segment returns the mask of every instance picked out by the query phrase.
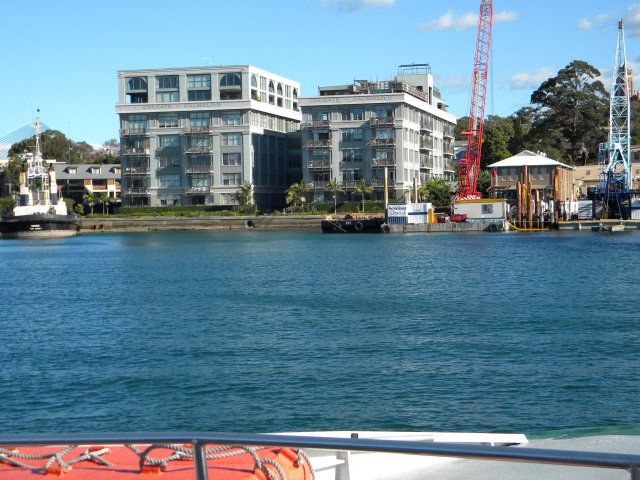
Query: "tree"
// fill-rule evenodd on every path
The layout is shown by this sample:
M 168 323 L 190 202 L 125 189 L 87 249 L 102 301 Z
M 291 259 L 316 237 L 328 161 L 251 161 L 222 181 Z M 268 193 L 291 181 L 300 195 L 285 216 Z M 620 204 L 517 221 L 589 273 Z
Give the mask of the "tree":
M 531 103 L 535 106 L 534 115 L 534 131 L 539 141 L 546 136 L 549 131 L 557 131 L 569 143 L 567 161 L 574 162 L 581 156 L 584 160 L 589 156 L 597 153 L 598 144 L 606 139 L 606 127 L 608 123 L 608 95 L 601 81 L 596 79 L 601 75 L 599 70 L 584 61 L 575 60 L 558 72 L 557 76 L 548 79 L 531 95 Z
M 371 187 L 366 184 L 364 179 L 361 179 L 359 183 L 357 184 L 355 188 L 355 192 L 359 194 L 361 196 L 362 206 L 362 211 L 364 214 L 365 207 L 364 202 L 365 204 L 365 196 L 366 194 L 371 192 L 372 191 L 372 187 Z
M 425 199 L 437 207 L 450 206 L 452 194 L 450 187 L 443 179 L 437 178 L 433 178 L 424 184 L 425 190 Z
M 102 213 L 105 214 L 106 204 L 107 206 L 109 197 L 106 193 L 102 192 L 104 193 L 100 193 L 97 199 L 98 201 L 102 206 Z
M 57 130 L 47 130 L 41 133 L 41 147 L 43 158 L 48 159 L 54 159 L 61 162 L 68 162 L 74 164 L 89 162 L 92 160 L 93 147 L 84 141 L 78 142 L 74 142 L 67 138 L 64 134 Z M 19 155 L 25 152 L 33 152 L 35 145 L 35 136 L 17 143 L 13 144 L 9 151 L 9 154 Z
M 239 210 L 242 212 L 246 212 L 252 204 L 252 184 L 248 182 L 245 182 L 240 185 L 239 190 L 235 194 L 237 200 L 239 205 Z
M 337 212 L 337 196 L 339 192 L 344 192 L 341 186 L 335 178 L 325 184 L 324 191 L 331 194 L 334 202 L 334 216 Z
M 491 175 L 488 170 L 480 170 L 477 181 L 477 190 L 483 198 L 488 196 L 488 191 L 491 185 Z
M 310 191 L 311 187 L 309 184 L 304 183 L 301 179 L 300 182 L 292 184 L 286 191 L 286 200 L 287 204 L 293 204 L 295 208 L 299 205 L 303 205 L 306 199 L 306 194 Z
M 7 190 L 5 194 L 18 194 L 20 187 L 20 182 L 19 178 L 20 174 L 24 169 L 25 164 L 22 159 L 17 156 L 13 155 L 9 160 L 0 174 L 0 184 L 5 186 L 1 187 Z
M 0 215 L 7 215 L 12 213 L 15 206 L 16 206 L 16 202 L 14 198 L 12 197 L 0 197 Z
M 93 214 L 93 210 L 94 204 L 96 200 L 95 196 L 93 192 L 86 192 L 83 196 L 83 201 L 89 205 L 90 207 L 90 213 Z
M 513 122 L 511 118 L 504 118 L 497 116 L 489 116 L 484 128 L 482 150 L 481 168 L 485 167 L 490 164 L 509 157 L 518 152 L 512 153 L 509 149 L 509 143 L 515 135 L 513 126 Z

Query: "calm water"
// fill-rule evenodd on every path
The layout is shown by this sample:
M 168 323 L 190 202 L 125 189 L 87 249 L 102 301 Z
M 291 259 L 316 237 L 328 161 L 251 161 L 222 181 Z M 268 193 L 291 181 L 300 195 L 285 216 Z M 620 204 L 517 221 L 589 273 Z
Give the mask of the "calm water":
M 599 431 L 640 431 L 640 364 L 638 299 L 640 295 L 640 234 L 626 232 L 615 236 L 573 231 L 544 234 L 390 235 L 328 236 L 313 233 L 235 232 L 96 234 L 55 241 L 0 241 L 0 406 L 3 412 L 2 432 L 147 431 L 185 430 L 214 431 L 281 431 L 323 429 L 390 429 L 471 431 L 514 431 L 533 435 L 568 429 L 589 428 Z

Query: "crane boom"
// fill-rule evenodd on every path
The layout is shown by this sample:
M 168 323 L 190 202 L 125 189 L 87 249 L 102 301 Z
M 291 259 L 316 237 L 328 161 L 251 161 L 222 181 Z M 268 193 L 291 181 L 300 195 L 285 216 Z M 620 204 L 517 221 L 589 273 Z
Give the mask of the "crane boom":
M 479 173 L 484 123 L 484 116 L 490 45 L 493 13 L 492 6 L 492 0 L 482 0 L 480 7 L 472 83 L 472 87 L 468 128 L 463 134 L 467 136 L 467 146 L 465 155 L 458 164 L 458 190 L 455 199 L 466 199 L 481 198 L 477 190 L 477 179 Z

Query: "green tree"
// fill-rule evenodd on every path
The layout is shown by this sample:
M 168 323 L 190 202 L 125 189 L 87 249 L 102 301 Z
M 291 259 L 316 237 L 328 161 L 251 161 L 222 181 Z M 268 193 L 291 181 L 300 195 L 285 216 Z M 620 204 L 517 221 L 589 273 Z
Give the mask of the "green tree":
M 488 170 L 484 169 L 485 170 L 480 170 L 477 181 L 477 190 L 483 198 L 488 197 L 488 191 L 491 185 L 491 175 Z
M 600 76 L 600 71 L 584 61 L 574 60 L 555 76 L 543 82 L 531 97 L 531 102 L 535 107 L 533 132 L 539 141 L 551 131 L 557 131 L 569 145 L 565 160 L 574 164 L 578 158 L 584 159 L 597 154 L 598 144 L 606 139 L 606 127 L 608 123 L 608 95 L 601 81 L 596 79 Z
M 105 214 L 106 207 L 108 203 L 109 196 L 105 193 L 104 192 L 99 194 L 97 200 L 102 206 L 102 213 Z
M 248 182 L 243 182 L 240 186 L 238 190 L 235 194 L 239 207 L 240 212 L 248 212 L 252 204 L 252 184 Z
M 19 177 L 21 172 L 24 170 L 25 165 L 22 159 L 15 155 L 13 155 L 9 160 L 0 174 L 0 183 L 7 189 L 7 193 L 14 194 L 19 193 L 20 185 Z
M 372 191 L 372 187 L 367 185 L 364 179 L 361 179 L 359 183 L 357 184 L 355 188 L 355 192 L 359 194 L 361 196 L 362 206 L 362 211 L 364 214 L 365 206 L 365 198 L 366 194 L 371 192 Z
M 306 194 L 310 191 L 311 187 L 309 184 L 304 183 L 301 179 L 300 182 L 292 184 L 286 191 L 286 201 L 289 205 L 293 204 L 294 207 L 303 206 L 306 199 Z
M 481 169 L 487 165 L 512 156 L 512 152 L 509 149 L 509 143 L 514 138 L 515 134 L 513 126 L 513 120 L 510 118 L 504 118 L 497 116 L 490 116 L 485 124 L 483 132 L 483 141 L 482 148 Z
M 96 198 L 93 192 L 89 192 L 87 191 L 83 196 L 83 201 L 89 205 L 90 209 L 90 213 L 93 214 L 94 212 L 93 210 L 95 202 L 96 202 Z
M 450 187 L 443 179 L 438 178 L 434 178 L 424 183 L 425 191 L 425 200 L 437 207 L 442 207 L 450 205 L 452 194 Z
M 41 147 L 43 158 L 48 159 L 54 159 L 61 162 L 68 162 L 74 164 L 92 162 L 93 147 L 84 141 L 78 142 L 74 142 L 67 138 L 64 134 L 57 130 L 47 130 L 41 133 Z M 13 144 L 9 151 L 9 154 L 19 155 L 25 152 L 33 152 L 35 145 L 35 136 L 17 143 Z
M 16 202 L 14 198 L 12 197 L 0 197 L 0 215 L 8 215 L 12 213 L 15 206 L 16 206 Z
M 338 193 L 343 192 L 342 186 L 338 183 L 337 179 L 333 178 L 333 179 L 326 183 L 325 188 L 324 186 L 324 191 L 330 193 L 333 199 L 334 205 L 334 216 L 337 212 L 337 199 Z

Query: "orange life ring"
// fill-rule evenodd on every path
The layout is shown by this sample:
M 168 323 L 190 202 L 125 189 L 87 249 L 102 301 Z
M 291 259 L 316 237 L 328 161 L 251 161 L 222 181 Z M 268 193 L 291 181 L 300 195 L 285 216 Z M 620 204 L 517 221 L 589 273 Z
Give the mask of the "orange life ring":
M 42 478 L 43 474 L 64 475 L 65 480 L 91 479 L 96 480 L 130 480 L 137 477 L 147 478 L 149 473 L 163 480 L 193 480 L 195 476 L 193 450 L 190 445 L 153 445 L 131 446 L 117 445 L 111 446 L 0 447 L 4 459 L 0 463 L 0 479 L 5 480 L 23 480 L 29 478 Z M 208 479 L 216 480 L 312 480 L 313 472 L 306 456 L 302 451 L 289 448 L 270 447 L 220 446 L 210 445 L 206 449 Z

